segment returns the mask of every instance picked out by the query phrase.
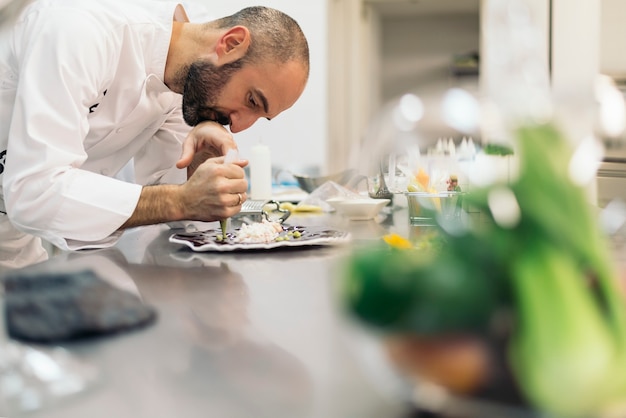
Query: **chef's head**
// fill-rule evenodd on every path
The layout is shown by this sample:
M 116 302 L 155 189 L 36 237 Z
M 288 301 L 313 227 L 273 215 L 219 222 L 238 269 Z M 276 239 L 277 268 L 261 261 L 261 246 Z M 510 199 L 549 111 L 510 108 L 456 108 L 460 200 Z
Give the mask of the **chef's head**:
M 280 11 L 265 7 L 249 7 L 227 17 L 204 24 L 204 30 L 219 33 L 214 53 L 210 58 L 197 60 L 187 67 L 181 76 L 185 77 L 183 95 L 183 114 L 186 122 L 193 126 L 205 120 L 211 120 L 229 126 L 233 134 L 248 128 L 260 117 L 271 119 L 292 106 L 302 93 L 307 82 L 309 71 L 309 53 L 307 40 L 297 22 Z

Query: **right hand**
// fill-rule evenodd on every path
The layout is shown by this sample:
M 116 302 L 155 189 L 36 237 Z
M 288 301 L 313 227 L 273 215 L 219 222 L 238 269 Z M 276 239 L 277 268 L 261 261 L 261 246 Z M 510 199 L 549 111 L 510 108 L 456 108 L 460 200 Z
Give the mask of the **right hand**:
M 183 186 L 183 203 L 188 219 L 203 221 L 214 221 L 230 217 L 240 212 L 242 203 L 247 199 L 246 192 L 248 185 L 243 168 L 247 165 L 247 160 L 242 160 L 229 164 L 223 164 L 224 156 L 210 159 L 199 165 L 193 174 Z

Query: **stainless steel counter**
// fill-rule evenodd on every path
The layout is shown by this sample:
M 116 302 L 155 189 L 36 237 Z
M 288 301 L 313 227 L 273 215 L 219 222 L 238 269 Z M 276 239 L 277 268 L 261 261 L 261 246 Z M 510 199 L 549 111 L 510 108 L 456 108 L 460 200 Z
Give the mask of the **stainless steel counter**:
M 163 225 L 128 230 L 116 247 L 104 250 L 59 254 L 47 262 L 25 269 L 29 271 L 62 271 L 89 268 L 108 281 L 138 294 L 146 302 L 158 310 L 158 321 L 145 329 L 63 345 L 74 357 L 96 368 L 99 377 L 86 391 L 27 416 L 46 418 L 170 418 L 174 417 L 259 418 L 263 417 L 280 418 L 318 417 L 322 418 L 390 418 L 406 416 L 407 406 L 384 392 L 364 363 L 336 306 L 334 287 L 338 277 L 338 262 L 347 247 L 313 247 L 283 250 L 227 253 L 196 253 L 167 241 L 172 231 Z M 406 210 L 400 210 L 384 221 L 347 222 L 335 215 L 292 216 L 287 223 L 295 225 L 329 225 L 351 231 L 355 241 L 374 239 L 389 231 L 407 233 L 409 227 Z

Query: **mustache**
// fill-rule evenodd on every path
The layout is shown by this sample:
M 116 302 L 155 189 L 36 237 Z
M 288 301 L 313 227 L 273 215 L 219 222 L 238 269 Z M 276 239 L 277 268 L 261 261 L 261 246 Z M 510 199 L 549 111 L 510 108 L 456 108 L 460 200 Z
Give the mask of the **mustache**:
M 186 109 L 183 105 L 183 116 L 185 121 L 188 125 L 193 126 L 205 121 L 211 121 L 216 122 L 224 126 L 227 126 L 231 124 L 230 118 L 225 114 L 215 109 L 211 108 L 200 108 L 200 109 L 190 106 Z
M 226 126 L 231 124 L 231 121 L 229 117 L 219 112 L 217 112 L 216 114 L 215 112 L 215 117 L 214 121 L 222 125 Z
M 225 114 L 217 110 L 210 108 L 206 109 L 202 109 L 200 113 L 200 117 L 201 121 L 213 121 L 218 123 L 224 126 L 230 125 L 231 121 L 229 117 Z

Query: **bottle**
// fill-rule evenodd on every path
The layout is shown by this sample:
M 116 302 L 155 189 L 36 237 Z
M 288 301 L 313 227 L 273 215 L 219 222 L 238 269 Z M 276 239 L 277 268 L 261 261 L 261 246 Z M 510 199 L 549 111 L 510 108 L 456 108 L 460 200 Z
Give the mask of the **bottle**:
M 269 147 L 259 142 L 259 143 L 251 148 L 250 163 L 250 196 L 252 200 L 267 200 L 271 199 L 272 193 L 272 181 L 271 160 L 271 156 Z

